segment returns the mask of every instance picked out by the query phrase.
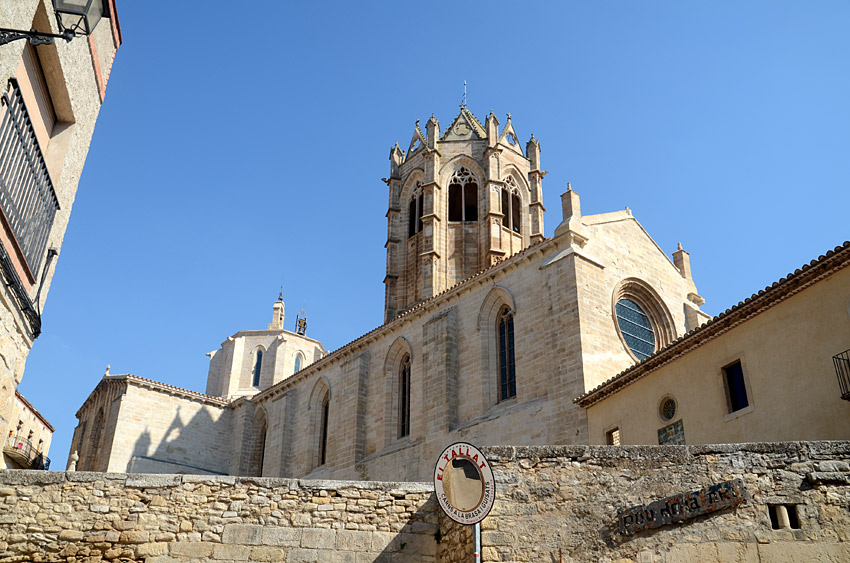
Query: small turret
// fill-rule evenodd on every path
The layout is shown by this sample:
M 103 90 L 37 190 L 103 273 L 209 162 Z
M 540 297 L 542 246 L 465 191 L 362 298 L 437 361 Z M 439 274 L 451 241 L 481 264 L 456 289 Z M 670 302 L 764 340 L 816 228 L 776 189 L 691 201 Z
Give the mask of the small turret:
M 434 149 L 439 138 L 440 132 L 439 122 L 433 113 L 426 125 L 427 141 L 427 146 L 432 149 Z
M 285 314 L 285 307 L 282 296 L 282 286 L 280 292 L 278 299 L 273 306 L 273 317 L 272 321 L 268 326 L 268 330 L 283 330 Z
M 531 137 L 526 146 L 526 155 L 530 162 L 530 171 L 536 171 L 540 170 L 540 153 L 541 151 L 539 142 L 532 133 Z
M 563 220 L 556 229 L 554 233 L 555 237 L 566 235 L 569 239 L 570 244 L 575 244 L 579 247 L 583 247 L 586 243 L 588 238 L 584 231 L 584 226 L 581 221 L 580 200 L 578 193 L 572 190 L 571 186 L 568 182 L 568 190 L 561 195 L 563 215 Z
M 485 126 L 487 134 L 488 145 L 494 146 L 498 143 L 499 135 L 498 130 L 499 122 L 492 110 L 491 110 L 485 122 Z
M 683 250 L 682 244 L 678 242 L 678 248 L 673 254 L 673 260 L 675 265 L 685 279 L 692 279 L 689 253 Z

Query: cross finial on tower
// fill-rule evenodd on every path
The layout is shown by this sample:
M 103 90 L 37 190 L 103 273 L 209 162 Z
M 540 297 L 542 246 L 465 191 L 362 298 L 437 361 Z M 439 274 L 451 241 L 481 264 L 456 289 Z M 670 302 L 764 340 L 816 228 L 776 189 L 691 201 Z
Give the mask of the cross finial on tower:
M 460 104 L 461 109 L 462 108 L 466 108 L 467 102 L 467 82 L 468 81 L 464 80 L 464 91 L 462 104 Z

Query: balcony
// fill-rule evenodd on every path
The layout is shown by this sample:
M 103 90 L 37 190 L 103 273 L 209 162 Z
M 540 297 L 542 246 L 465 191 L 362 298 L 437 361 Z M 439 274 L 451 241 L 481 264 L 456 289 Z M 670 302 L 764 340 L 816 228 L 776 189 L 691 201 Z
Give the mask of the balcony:
M 44 257 L 48 239 L 59 204 L 32 122 L 16 79 L 9 80 L 10 87 L 0 100 L 4 108 L 0 108 L 3 115 L 0 124 L 0 209 L 3 222 L 13 235 L 17 249 L 23 256 L 33 278 L 37 276 Z
M 850 400 L 850 349 L 834 356 L 833 360 L 841 391 L 841 398 L 845 400 Z
M 50 460 L 32 444 L 30 440 L 22 438 L 21 436 L 9 435 L 6 439 L 3 450 L 3 453 L 24 469 L 49 470 Z

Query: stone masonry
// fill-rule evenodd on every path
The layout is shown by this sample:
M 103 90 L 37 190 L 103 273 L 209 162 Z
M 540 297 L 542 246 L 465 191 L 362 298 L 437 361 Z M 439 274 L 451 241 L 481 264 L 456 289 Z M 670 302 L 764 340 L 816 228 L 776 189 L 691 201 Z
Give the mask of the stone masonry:
M 496 504 L 482 524 L 483 562 L 535 562 L 668 563 L 698 561 L 751 562 L 850 561 L 850 442 L 794 442 L 691 446 L 549 446 L 484 448 L 497 480 Z M 0 471 L 0 562 L 101 562 L 187 563 L 191 561 L 346 562 L 427 562 L 458 563 L 472 560 L 472 527 L 455 525 L 439 512 L 431 484 L 301 480 L 251 477 L 18 471 Z M 742 480 L 745 503 L 669 525 L 624 536 L 618 530 L 618 512 L 732 479 Z

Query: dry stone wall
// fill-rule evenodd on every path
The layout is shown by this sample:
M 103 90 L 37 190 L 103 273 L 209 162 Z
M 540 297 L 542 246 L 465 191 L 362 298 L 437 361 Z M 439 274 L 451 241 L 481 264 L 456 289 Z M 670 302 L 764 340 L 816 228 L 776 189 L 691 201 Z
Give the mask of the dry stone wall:
M 428 485 L 413 483 L 340 482 L 215 476 L 119 474 L 84 472 L 0 471 L 0 562 L 46 562 L 145 561 L 149 563 L 182 563 L 190 561 L 330 562 L 349 563 L 380 561 L 405 563 L 436 561 L 437 553 L 438 508 Z
M 667 563 L 700 561 L 753 562 L 850 561 L 850 442 L 796 442 L 786 443 L 697 446 L 557 446 L 481 448 L 490 461 L 497 481 L 497 498 L 492 512 L 482 523 L 483 561 Z M 682 493 L 690 492 L 733 479 L 743 480 L 745 503 L 674 524 L 626 535 L 619 533 L 618 510 L 641 506 Z M 771 512 L 792 513 L 790 525 L 779 516 L 778 529 L 771 521 Z M 455 542 L 451 535 L 443 541 Z

